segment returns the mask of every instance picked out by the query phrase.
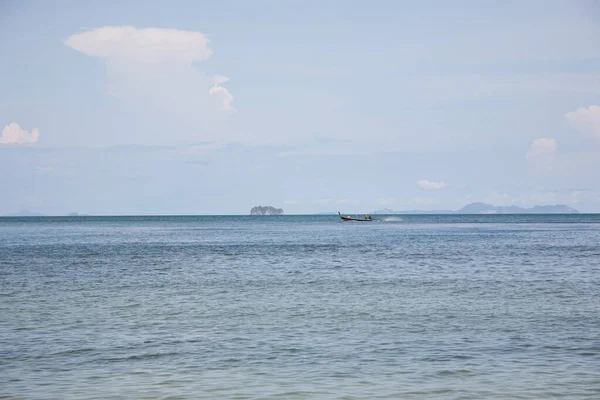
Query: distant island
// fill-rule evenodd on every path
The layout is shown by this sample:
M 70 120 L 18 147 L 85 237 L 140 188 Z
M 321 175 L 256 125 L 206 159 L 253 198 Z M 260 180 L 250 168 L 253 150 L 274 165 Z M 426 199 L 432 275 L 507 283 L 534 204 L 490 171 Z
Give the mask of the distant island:
M 14 213 L 4 215 L 4 216 L 9 217 L 42 217 L 49 216 L 41 213 L 28 210 L 21 210 L 21 211 Z M 84 216 L 89 216 L 89 214 L 82 214 L 75 212 L 71 212 L 71 213 L 65 215 L 69 217 Z M 60 214 L 56 215 L 51 215 L 54 216 L 64 216 Z
M 250 215 L 284 215 L 284 210 L 280 208 L 275 208 L 271 206 L 260 206 L 260 205 L 252 208 L 250 212 Z
M 471 203 L 456 211 L 456 213 L 463 214 L 558 214 L 572 214 L 579 213 L 579 211 L 571 207 L 564 205 L 537 205 L 531 208 L 525 208 L 517 206 L 508 206 L 504 207 L 500 206 L 496 206 L 479 202 L 477 203 Z
M 38 217 L 45 216 L 45 215 L 41 213 L 28 210 L 22 210 L 20 211 L 15 213 L 7 214 L 4 216 L 11 217 Z
M 371 212 L 371 214 L 575 214 L 580 212 L 572 207 L 564 205 L 537 205 L 531 208 L 525 208 L 517 206 L 496 206 L 480 202 L 477 202 L 466 205 L 458 210 L 415 210 L 395 211 L 387 208 Z

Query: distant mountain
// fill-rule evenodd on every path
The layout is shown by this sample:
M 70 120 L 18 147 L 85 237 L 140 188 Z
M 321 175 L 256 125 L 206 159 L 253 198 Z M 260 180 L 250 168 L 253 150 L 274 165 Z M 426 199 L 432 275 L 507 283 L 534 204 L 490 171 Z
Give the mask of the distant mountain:
M 448 210 L 414 210 L 396 211 L 386 208 L 371 212 L 371 214 L 457 214 L 570 214 L 579 213 L 579 211 L 571 207 L 564 205 L 537 205 L 531 208 L 525 208 L 517 206 L 496 206 L 480 202 L 476 202 L 467 205 L 456 211 Z
M 396 211 L 386 208 L 378 210 L 369 213 L 373 215 L 382 214 L 388 215 L 393 214 L 451 214 L 455 212 L 451 210 L 406 210 Z
M 579 211 L 565 205 L 542 205 L 544 206 L 537 205 L 531 208 L 525 208 L 517 206 L 511 206 L 503 207 L 479 202 L 469 204 L 458 210 L 454 213 L 461 214 L 568 214 L 579 213 Z
M 45 216 L 45 215 L 41 213 L 35 212 L 28 210 L 21 210 L 20 212 L 4 215 L 7 216 L 14 217 L 33 216 L 37 217 L 40 216 Z
M 526 211 L 532 213 L 545 213 L 543 214 L 561 213 L 570 214 L 579 213 L 579 211 L 571 207 L 564 205 L 545 205 L 543 206 L 537 205 L 534 207 L 529 209 L 525 209 Z
M 467 205 L 456 211 L 456 213 L 463 214 L 486 214 L 497 213 L 497 207 L 492 205 L 480 202 L 476 202 Z
M 275 208 L 271 206 L 262 206 L 258 205 L 260 206 L 256 206 L 251 209 L 250 215 L 284 215 L 284 210 L 280 208 Z
M 396 214 L 399 212 L 390 209 L 388 208 L 384 208 L 379 210 L 373 211 L 372 210 L 371 214 L 385 214 L 387 215 L 392 214 Z

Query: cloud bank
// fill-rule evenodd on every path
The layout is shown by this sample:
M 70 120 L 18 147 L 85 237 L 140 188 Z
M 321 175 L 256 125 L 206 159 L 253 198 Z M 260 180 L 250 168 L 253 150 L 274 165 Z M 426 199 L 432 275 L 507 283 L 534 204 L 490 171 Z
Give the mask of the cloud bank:
M 428 190 L 437 190 L 445 188 L 447 186 L 445 182 L 441 181 L 438 182 L 426 180 L 420 180 L 416 183 L 421 189 Z
M 110 62 L 119 62 L 128 61 L 146 64 L 155 64 L 166 63 L 190 65 L 193 61 L 203 61 L 208 59 L 213 53 L 209 46 L 209 41 L 203 33 L 169 29 L 150 28 L 144 29 L 139 29 L 129 26 L 121 27 L 103 27 L 70 36 L 65 42 L 68 46 L 89 56 L 101 58 Z
M 595 137 L 600 139 L 600 106 L 596 105 L 592 105 L 587 108 L 581 107 L 574 111 L 565 114 L 565 118 L 578 130 L 583 134 Z
M 18 124 L 14 122 L 10 124 L 5 126 L 2 131 L 2 135 L 0 138 L 0 144 L 32 144 L 37 142 L 39 138 L 39 129 L 35 128 L 30 134 L 27 130 L 21 128 Z
M 222 85 L 230 79 L 220 74 L 209 76 L 198 67 L 213 55 L 209 40 L 203 33 L 184 30 L 152 28 L 140 29 L 130 26 L 111 27 L 107 26 L 72 35 L 65 40 L 66 45 L 83 54 L 100 59 L 104 62 L 109 80 L 108 93 L 121 101 L 124 106 L 145 118 L 151 118 L 154 126 L 170 126 L 169 141 L 178 135 L 177 139 L 200 140 L 216 140 L 214 125 L 220 121 L 220 116 L 235 111 L 233 104 L 234 96 Z

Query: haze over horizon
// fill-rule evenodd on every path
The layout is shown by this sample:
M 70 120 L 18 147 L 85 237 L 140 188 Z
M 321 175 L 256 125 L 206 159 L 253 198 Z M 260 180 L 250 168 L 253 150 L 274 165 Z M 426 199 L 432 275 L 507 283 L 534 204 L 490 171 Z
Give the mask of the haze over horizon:
M 316 213 L 330 210 L 423 209 L 454 209 L 479 201 L 501 206 L 567 205 L 583 212 L 600 212 L 600 8 L 590 1 L 463 2 L 315 2 L 234 1 L 202 3 L 190 1 L 159 2 L 3 1 L 0 5 L 0 88 L 4 96 L 0 96 L 0 215 L 29 210 L 49 215 L 84 214 L 246 214 L 257 204 L 284 208 L 286 214 Z

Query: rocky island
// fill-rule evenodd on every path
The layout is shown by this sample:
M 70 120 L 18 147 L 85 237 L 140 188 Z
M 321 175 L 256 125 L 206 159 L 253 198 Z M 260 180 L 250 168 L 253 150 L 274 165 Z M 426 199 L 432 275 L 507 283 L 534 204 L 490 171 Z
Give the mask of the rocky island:
M 271 206 L 260 206 L 260 205 L 252 208 L 250 212 L 250 215 L 284 215 L 284 210 L 280 208 L 275 208 Z

